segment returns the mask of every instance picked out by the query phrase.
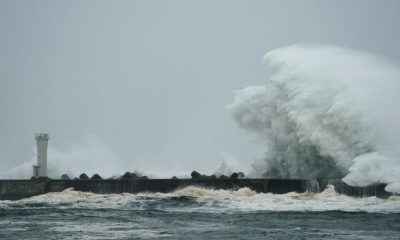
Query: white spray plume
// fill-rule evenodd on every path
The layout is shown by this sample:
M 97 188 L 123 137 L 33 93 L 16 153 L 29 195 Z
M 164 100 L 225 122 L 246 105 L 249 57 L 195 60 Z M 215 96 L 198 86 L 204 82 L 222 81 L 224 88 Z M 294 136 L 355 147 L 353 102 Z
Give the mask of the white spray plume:
M 246 177 L 249 171 L 248 167 L 244 166 L 237 157 L 231 154 L 226 152 L 222 152 L 220 155 L 221 160 L 214 171 L 211 173 L 219 177 L 222 175 L 229 176 L 233 173 L 236 172 L 244 172 L 244 173 Z
M 121 174 L 122 169 L 119 169 L 120 166 L 118 156 L 112 151 L 108 147 L 102 139 L 94 135 L 87 135 L 82 143 L 71 145 L 65 152 L 49 146 L 48 160 L 49 158 L 49 175 L 53 177 L 58 177 L 65 173 L 69 174 L 71 176 L 77 176 L 84 172 L 90 176 L 97 173 L 104 177 L 110 177 L 116 174 Z
M 266 158 L 253 164 L 255 174 L 267 177 L 310 178 L 328 178 L 343 177 L 344 181 L 352 185 L 367 185 L 373 183 L 388 183 L 386 190 L 400 193 L 400 124 L 398 123 L 400 115 L 400 73 L 395 65 L 377 57 L 353 50 L 331 46 L 311 45 L 296 45 L 272 51 L 266 54 L 263 60 L 271 74 L 265 85 L 248 87 L 238 92 L 232 105 L 229 106 L 229 111 L 240 127 L 258 134 L 266 143 Z

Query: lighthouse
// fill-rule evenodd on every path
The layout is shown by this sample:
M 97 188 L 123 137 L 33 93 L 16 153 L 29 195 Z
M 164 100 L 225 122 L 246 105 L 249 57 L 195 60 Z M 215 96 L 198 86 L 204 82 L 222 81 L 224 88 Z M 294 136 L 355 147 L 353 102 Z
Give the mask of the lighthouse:
M 35 133 L 35 138 L 37 146 L 37 165 L 33 165 L 33 177 L 36 178 L 47 178 L 47 151 L 49 136 L 47 133 L 37 133 L 36 135 Z

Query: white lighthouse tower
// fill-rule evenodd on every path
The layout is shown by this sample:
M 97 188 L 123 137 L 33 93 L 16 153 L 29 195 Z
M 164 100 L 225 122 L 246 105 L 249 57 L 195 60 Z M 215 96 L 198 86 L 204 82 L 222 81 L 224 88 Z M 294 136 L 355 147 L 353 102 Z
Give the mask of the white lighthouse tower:
M 37 165 L 33 165 L 33 177 L 36 178 L 43 177 L 47 178 L 47 149 L 49 137 L 49 135 L 45 133 L 38 133 L 34 135 L 36 140 L 37 146 Z

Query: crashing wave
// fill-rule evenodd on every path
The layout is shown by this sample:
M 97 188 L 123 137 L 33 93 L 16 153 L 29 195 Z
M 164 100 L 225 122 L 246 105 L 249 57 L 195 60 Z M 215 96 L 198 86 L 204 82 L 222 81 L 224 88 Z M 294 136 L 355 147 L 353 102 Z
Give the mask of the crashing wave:
M 400 116 L 400 72 L 394 65 L 371 55 L 348 49 L 330 46 L 308 45 L 296 45 L 268 52 L 263 60 L 271 74 L 265 85 L 248 87 L 238 92 L 233 103 L 229 108 L 231 114 L 240 127 L 257 134 L 266 142 L 266 154 L 265 159 L 255 162 L 253 175 L 276 178 L 342 178 L 347 184 L 362 186 L 374 183 L 387 183 L 386 191 L 400 193 L 400 126 L 397 122 Z
M 336 193 L 333 186 L 329 186 L 323 191 L 319 193 L 314 193 L 310 192 L 300 193 L 291 192 L 286 194 L 256 193 L 247 188 L 243 188 L 236 191 L 228 190 L 219 190 L 207 189 L 194 186 L 191 186 L 171 193 L 146 193 L 132 194 L 128 193 L 114 194 L 96 194 L 92 193 L 75 191 L 72 189 L 67 189 L 62 192 L 54 193 L 49 193 L 17 201 L 0 201 L 0 209 L 18 209 L 25 208 L 29 209 L 40 208 L 76 209 L 112 209 L 132 211 L 146 211 L 153 210 L 171 212 L 219 212 L 223 213 L 265 211 L 336 211 L 359 212 L 400 213 L 400 200 L 397 196 L 393 196 L 388 199 L 380 199 L 375 197 L 359 198 L 355 198 Z

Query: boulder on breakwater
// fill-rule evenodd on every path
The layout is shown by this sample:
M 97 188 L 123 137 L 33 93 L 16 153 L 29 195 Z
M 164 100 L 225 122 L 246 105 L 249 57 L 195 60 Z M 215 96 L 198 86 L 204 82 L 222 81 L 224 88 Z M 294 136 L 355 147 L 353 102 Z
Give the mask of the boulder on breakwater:
M 80 180 L 85 180 L 89 179 L 88 175 L 86 173 L 82 173 L 79 177 Z
M 191 176 L 194 179 L 216 179 L 216 176 L 214 175 L 209 175 L 211 176 L 200 174 L 200 173 L 196 171 L 192 171 Z
M 191 176 L 192 179 L 216 179 L 218 178 L 214 175 L 208 175 L 200 174 L 200 173 L 196 171 L 192 171 Z M 227 178 L 234 179 L 243 179 L 245 175 L 244 174 L 243 172 L 233 172 L 229 177 L 225 175 L 223 175 L 219 176 L 219 179 L 229 179 Z
M 134 173 L 132 173 L 128 171 L 129 172 L 125 172 L 120 178 L 121 179 L 131 179 L 138 178 L 138 176 Z
M 232 179 L 243 179 L 245 176 L 243 172 L 233 172 L 230 177 Z
M 134 173 L 132 173 L 128 171 L 129 172 L 125 172 L 120 178 L 121 179 L 150 179 L 146 176 L 140 176 Z
M 230 178 L 233 179 L 238 179 L 238 173 L 235 172 L 231 174 Z
M 95 173 L 91 178 L 91 179 L 98 180 L 102 180 L 103 179 L 99 174 Z
M 70 179 L 68 175 L 69 174 L 62 174 L 61 176 L 61 180 L 69 180 Z

